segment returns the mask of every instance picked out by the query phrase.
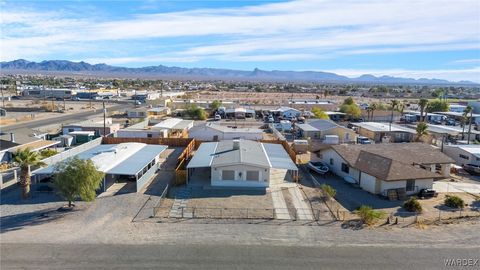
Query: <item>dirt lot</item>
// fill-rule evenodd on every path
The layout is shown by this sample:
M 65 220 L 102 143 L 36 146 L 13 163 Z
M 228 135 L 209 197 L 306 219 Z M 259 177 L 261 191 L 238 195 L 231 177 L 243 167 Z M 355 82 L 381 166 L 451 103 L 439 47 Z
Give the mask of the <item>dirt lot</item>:
M 195 94 L 194 98 L 201 100 L 222 100 L 237 101 L 241 103 L 255 104 L 272 105 L 287 105 L 291 99 L 302 99 L 315 100 L 318 95 L 320 99 L 326 99 L 331 101 L 337 104 L 339 104 L 347 97 L 343 96 L 330 96 L 324 97 L 322 93 L 295 93 L 293 96 L 292 93 L 280 93 L 272 92 L 268 93 L 264 92 L 259 93 L 253 92 L 239 92 L 233 91 L 227 92 L 221 91 L 219 92 L 202 92 Z M 370 102 L 373 100 L 378 101 L 378 99 L 365 98 L 361 97 L 355 97 L 355 100 L 360 103 L 365 102 Z
M 195 214 L 199 217 L 206 217 L 241 218 L 272 218 L 274 215 L 271 194 L 263 189 L 255 190 L 240 190 L 218 189 L 192 189 L 190 198 L 188 199 L 187 208 L 195 208 Z
M 51 110 L 52 106 L 51 100 L 46 101 L 40 100 L 12 100 L 5 103 L 5 107 L 7 110 L 7 116 L 0 118 L 0 125 L 6 125 L 35 120 L 48 118 L 70 113 L 79 113 L 79 112 L 102 108 L 102 103 L 96 102 L 92 102 L 92 106 L 90 109 L 90 103 L 83 101 L 65 101 L 65 109 L 63 101 L 54 101 L 54 109 L 64 110 L 64 113 L 50 112 L 45 111 L 44 109 Z M 108 103 L 107 101 L 106 106 L 107 108 L 116 104 L 113 103 Z

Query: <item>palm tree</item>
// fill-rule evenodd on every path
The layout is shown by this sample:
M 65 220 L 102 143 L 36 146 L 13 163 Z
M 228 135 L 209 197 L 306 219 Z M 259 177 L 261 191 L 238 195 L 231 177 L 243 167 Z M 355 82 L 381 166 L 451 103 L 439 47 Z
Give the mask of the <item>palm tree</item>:
M 473 110 L 470 106 L 470 110 L 469 108 L 470 115 L 468 119 L 469 119 L 469 126 L 467 140 L 467 144 L 471 143 L 470 142 L 471 129 L 472 123 L 473 114 Z
M 400 114 L 402 117 L 404 112 L 405 106 L 406 105 L 402 102 L 401 101 L 398 105 L 398 109 L 400 113 Z M 404 116 L 404 122 L 405 126 L 407 124 L 406 119 Z
M 467 106 L 465 109 L 463 114 L 462 115 L 463 128 L 462 131 L 462 141 L 464 138 L 465 126 L 467 122 L 468 118 L 469 120 L 468 114 L 471 114 L 473 110 L 474 109 L 470 106 Z M 471 121 L 471 116 L 470 119 Z M 470 134 L 469 135 L 470 137 Z
M 366 108 L 367 115 L 367 119 L 369 122 L 370 118 L 370 115 L 372 111 L 372 109 L 370 106 Z
M 377 110 L 377 105 L 378 104 L 374 103 L 370 106 L 369 107 L 371 110 L 371 120 L 375 119 L 374 118 L 374 111 Z
M 427 132 L 428 126 L 425 122 L 420 122 L 417 124 L 416 131 L 416 141 L 420 141 L 421 137 L 425 136 L 423 135 L 428 135 L 428 130 Z
M 428 101 L 429 100 L 421 98 L 423 99 L 420 99 L 418 104 L 420 108 L 420 119 L 423 123 L 425 121 L 425 117 L 424 113 L 428 105 Z
M 391 119 L 389 129 L 391 132 L 391 125 L 393 122 L 394 111 L 399 104 L 399 101 L 397 100 L 391 100 Z
M 36 152 L 31 151 L 29 148 L 25 148 L 16 152 L 14 156 L 14 161 L 17 162 L 20 169 L 20 184 L 22 188 L 22 199 L 29 199 L 30 187 L 31 180 L 30 177 L 30 166 L 41 166 L 46 164 L 40 160 L 40 155 Z

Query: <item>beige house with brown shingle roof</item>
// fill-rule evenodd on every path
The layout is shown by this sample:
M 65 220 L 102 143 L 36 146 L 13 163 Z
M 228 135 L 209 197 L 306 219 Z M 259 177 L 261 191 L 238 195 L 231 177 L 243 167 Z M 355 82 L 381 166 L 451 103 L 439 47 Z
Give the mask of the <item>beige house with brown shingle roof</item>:
M 391 190 L 404 190 L 407 195 L 414 194 L 425 188 L 432 188 L 433 180 L 449 177 L 451 164 L 454 160 L 442 153 L 437 149 L 429 145 L 420 143 L 404 143 L 400 144 L 383 144 L 361 145 L 334 145 L 327 149 L 321 150 L 316 157 L 329 165 L 331 171 L 337 175 L 342 177 L 350 182 L 355 182 L 363 189 L 371 193 L 386 195 Z

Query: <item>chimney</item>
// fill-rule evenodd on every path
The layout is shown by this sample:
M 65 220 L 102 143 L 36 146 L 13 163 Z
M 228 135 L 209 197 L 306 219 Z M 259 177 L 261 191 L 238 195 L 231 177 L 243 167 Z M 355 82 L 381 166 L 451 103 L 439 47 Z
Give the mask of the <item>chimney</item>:
M 14 133 L 10 133 L 10 140 L 11 142 L 15 142 L 15 134 Z
M 236 139 L 238 140 L 233 140 L 233 150 L 239 150 L 240 146 L 240 140 Z

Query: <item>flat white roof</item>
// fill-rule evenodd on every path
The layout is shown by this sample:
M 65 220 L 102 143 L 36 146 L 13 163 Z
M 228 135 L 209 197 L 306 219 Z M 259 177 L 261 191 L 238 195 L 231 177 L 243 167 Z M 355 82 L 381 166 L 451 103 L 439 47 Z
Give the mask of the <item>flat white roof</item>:
M 458 148 L 463 150 L 471 154 L 477 156 L 475 157 L 480 157 L 480 145 L 448 145 L 454 147 L 458 147 Z
M 168 148 L 167 146 L 161 145 L 149 145 L 142 143 L 123 143 L 119 144 L 105 144 L 94 147 L 76 155 L 79 158 L 85 160 L 89 159 L 94 163 L 98 170 L 107 174 L 128 175 L 135 175 L 159 155 Z M 52 174 L 54 171 L 54 165 L 53 165 L 38 170 L 33 173 L 37 174 Z
M 250 147 L 254 147 L 249 151 L 240 153 L 245 159 L 240 158 L 235 160 L 240 163 L 257 164 L 261 167 L 266 165 L 268 167 L 273 168 L 293 170 L 298 170 L 297 166 L 293 162 L 288 154 L 285 150 L 282 145 L 278 144 L 261 143 L 259 142 L 244 140 L 240 140 L 240 144 L 246 144 Z M 202 143 L 188 164 L 186 168 L 198 168 L 211 167 L 215 159 L 218 163 L 218 160 L 226 158 L 226 155 L 233 150 L 232 148 L 225 150 L 225 145 L 229 144 L 232 141 L 223 141 L 219 142 L 214 142 Z M 235 161 L 233 157 L 228 155 L 228 161 Z
M 416 133 L 416 131 L 412 129 L 403 127 L 395 124 L 391 124 L 391 128 L 389 123 L 368 122 L 362 122 L 358 123 L 352 123 L 352 125 L 367 129 L 376 132 L 390 132 L 388 131 L 397 132 L 401 132 Z
M 183 119 L 177 118 L 169 118 L 155 125 L 154 126 L 154 127 L 161 128 L 171 129 L 176 125 L 183 121 Z

